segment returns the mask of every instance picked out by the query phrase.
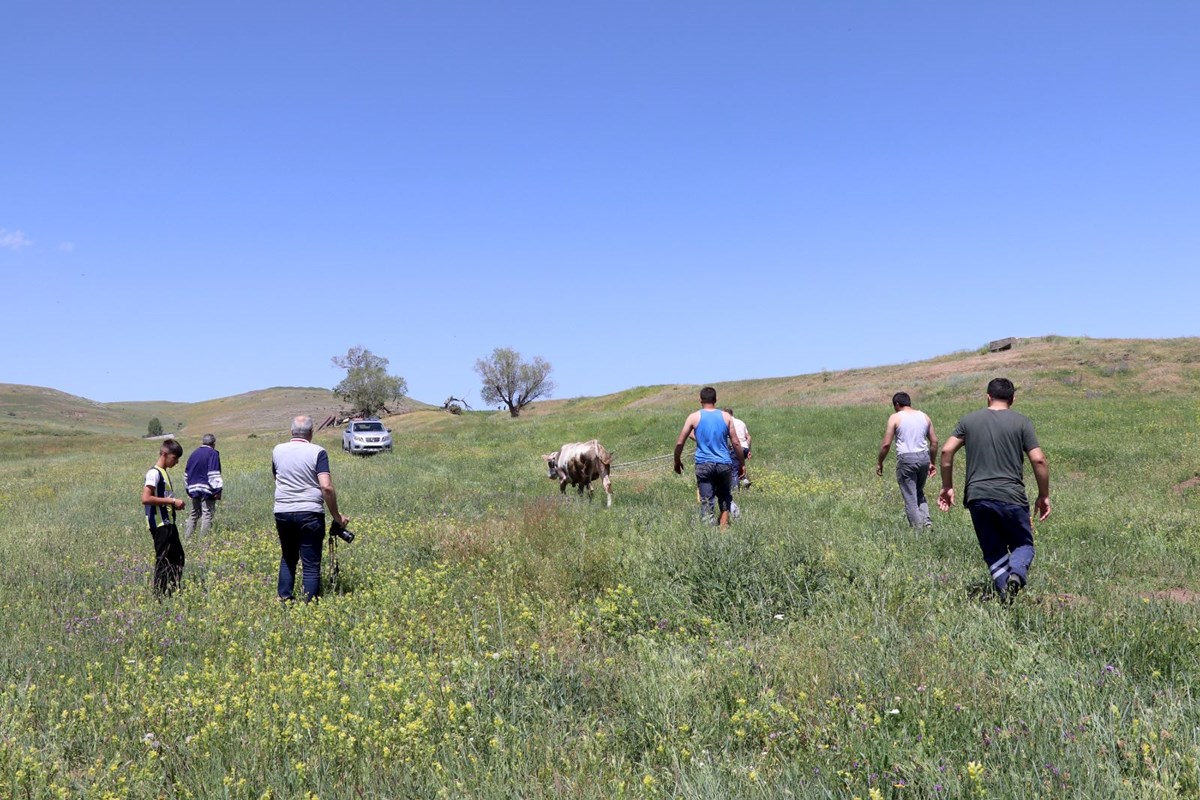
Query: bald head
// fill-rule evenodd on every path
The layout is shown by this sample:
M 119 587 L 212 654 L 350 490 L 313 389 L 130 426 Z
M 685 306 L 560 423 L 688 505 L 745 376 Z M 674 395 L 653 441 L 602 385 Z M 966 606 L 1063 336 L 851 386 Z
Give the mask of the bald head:
M 291 435 L 295 438 L 303 438 L 308 440 L 312 439 L 314 423 L 311 417 L 304 415 L 293 417 L 291 428 Z

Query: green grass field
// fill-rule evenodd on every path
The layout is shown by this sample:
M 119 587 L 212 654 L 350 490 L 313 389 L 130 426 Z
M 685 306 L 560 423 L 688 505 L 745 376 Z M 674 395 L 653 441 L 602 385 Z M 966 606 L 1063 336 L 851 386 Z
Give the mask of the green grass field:
M 317 438 L 329 449 L 336 485 L 359 540 L 338 549 L 341 580 L 320 603 L 283 608 L 274 598 L 278 551 L 271 518 L 270 450 L 279 437 L 219 436 L 228 484 L 212 537 L 187 541 L 183 591 L 159 603 L 149 590 L 153 551 L 137 498 L 156 445 L 103 434 L 0 431 L 0 796 L 18 798 L 764 797 L 869 798 L 1200 797 L 1200 646 L 1198 489 L 1176 489 L 1199 473 L 1200 403 L 1189 393 L 1109 391 L 1087 399 L 1062 377 L 1047 379 L 1062 391 L 1019 396 L 1016 408 L 1033 418 L 1051 466 L 1054 513 L 1036 528 L 1038 551 L 1027 590 L 1012 607 L 994 602 L 966 511 L 936 514 L 932 533 L 908 530 L 889 461 L 882 480 L 872 469 L 888 406 L 754 404 L 753 387 L 738 388 L 738 410 L 754 434 L 753 487 L 738 498 L 745 516 L 726 533 L 698 525 L 693 480 L 672 475 L 666 462 L 614 472 L 615 507 L 558 494 L 539 457 L 563 442 L 598 437 L 622 464 L 669 453 L 687 408 L 578 403 L 527 416 L 419 413 L 396 419 L 396 453 L 361 460 L 341 453 L 336 435 Z M 978 402 L 930 389 L 925 403 L 942 437 Z

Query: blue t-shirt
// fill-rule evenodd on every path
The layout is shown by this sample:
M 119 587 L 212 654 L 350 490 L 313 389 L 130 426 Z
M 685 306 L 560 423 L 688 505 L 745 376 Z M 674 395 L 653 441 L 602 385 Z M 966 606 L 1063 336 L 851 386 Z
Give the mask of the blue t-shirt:
M 701 409 L 699 422 L 695 430 L 696 442 L 695 462 L 699 464 L 706 463 L 716 463 L 731 464 L 733 459 L 728 449 L 729 429 L 724 419 L 724 412 L 716 409 L 708 410 Z

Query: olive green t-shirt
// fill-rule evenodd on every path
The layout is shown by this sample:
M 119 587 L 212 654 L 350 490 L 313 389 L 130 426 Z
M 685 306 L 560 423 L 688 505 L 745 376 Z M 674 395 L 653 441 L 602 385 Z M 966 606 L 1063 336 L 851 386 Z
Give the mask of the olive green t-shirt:
M 988 499 L 1025 506 L 1029 505 L 1023 478 L 1023 460 L 1026 453 L 1039 446 L 1032 422 L 1023 415 L 1008 409 L 1002 410 L 980 409 L 961 418 L 951 435 L 964 441 L 966 449 L 966 480 L 963 500 L 964 505 L 973 500 Z

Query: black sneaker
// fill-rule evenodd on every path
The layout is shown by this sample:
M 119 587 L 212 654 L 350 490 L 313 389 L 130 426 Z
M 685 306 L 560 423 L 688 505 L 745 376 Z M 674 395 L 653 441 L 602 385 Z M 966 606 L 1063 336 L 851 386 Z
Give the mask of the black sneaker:
M 1014 573 L 1010 573 L 1007 578 L 1005 587 L 1004 598 L 1008 603 L 1012 603 L 1023 586 L 1020 577 Z

